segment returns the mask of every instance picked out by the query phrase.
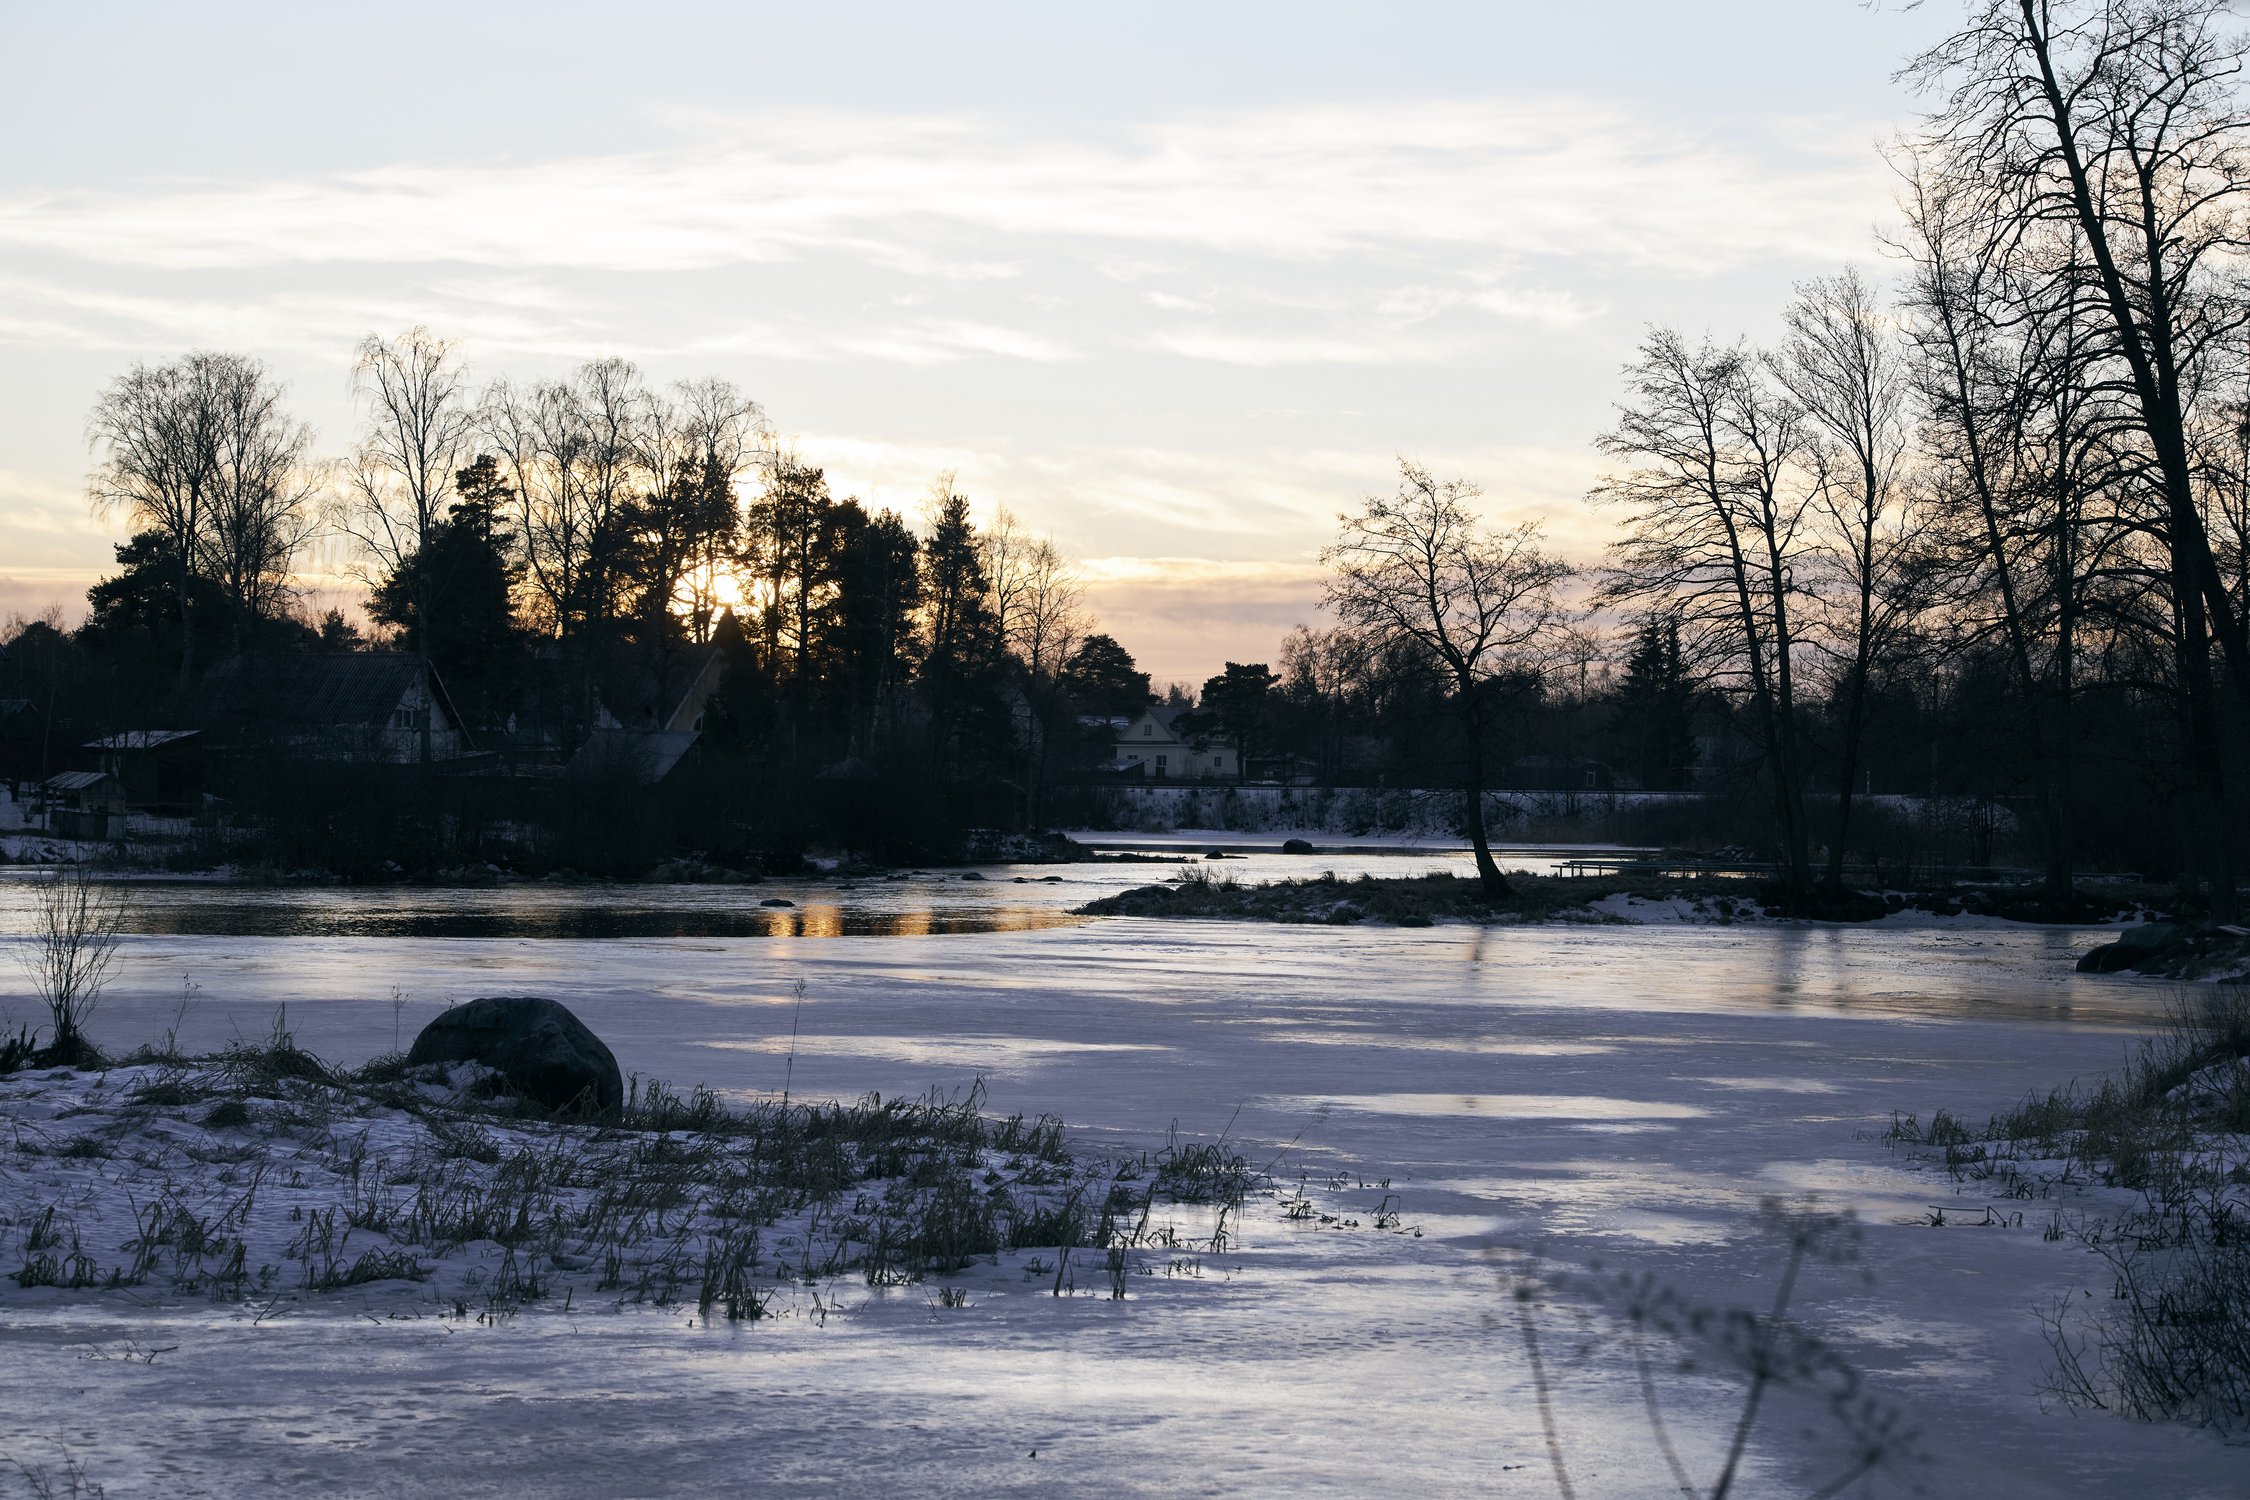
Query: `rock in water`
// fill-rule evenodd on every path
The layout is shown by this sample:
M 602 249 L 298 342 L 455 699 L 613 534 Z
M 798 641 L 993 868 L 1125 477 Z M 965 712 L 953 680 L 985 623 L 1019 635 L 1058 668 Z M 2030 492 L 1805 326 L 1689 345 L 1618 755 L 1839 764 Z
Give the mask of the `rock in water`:
M 1309 855 L 1316 852 L 1313 844 L 1306 840 L 1299 838 L 1292 838 L 1285 841 L 1281 847 L 1281 853 L 1295 855 Z
M 609 1048 L 563 1005 L 540 997 L 484 997 L 445 1011 L 420 1031 L 407 1057 L 409 1066 L 476 1062 L 498 1070 L 516 1093 L 551 1109 L 611 1109 L 623 1103 L 621 1070 Z
M 2108 973 L 2142 967 L 2167 956 L 2180 939 L 2180 930 L 2176 925 L 2164 922 L 2150 922 L 2126 930 L 2118 940 L 2090 950 L 2078 960 L 2076 967 L 2079 972 Z

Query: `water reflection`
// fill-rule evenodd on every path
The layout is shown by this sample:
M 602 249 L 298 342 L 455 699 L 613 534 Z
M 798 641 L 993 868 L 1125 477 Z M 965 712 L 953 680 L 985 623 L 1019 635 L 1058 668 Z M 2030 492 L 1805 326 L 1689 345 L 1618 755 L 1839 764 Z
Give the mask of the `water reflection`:
M 992 907 L 873 909 L 820 903 L 789 909 L 708 905 L 601 904 L 513 902 L 486 906 L 464 901 L 425 905 L 367 904 L 343 901 L 277 903 L 238 898 L 221 901 L 139 900 L 132 909 L 129 930 L 138 934 L 176 936 L 596 939 L 907 936 L 1024 931 L 1075 924 L 1082 920 L 1059 910 L 1028 907 Z
M 754 885 L 587 885 L 532 883 L 483 887 L 254 887 L 191 880 L 131 882 L 129 930 L 142 935 L 177 936 L 566 939 L 918 937 L 1032 931 L 1076 924 L 1070 909 L 1110 892 L 1165 879 L 1200 861 L 1168 855 L 1150 862 L 984 867 L 974 871 L 919 871 L 872 880 L 781 879 Z M 1231 858 L 1218 868 L 1244 882 L 1333 872 L 1341 879 L 1468 869 L 1467 856 L 1443 851 L 1409 857 L 1345 852 L 1315 861 L 1273 853 Z M 31 883 L 0 874 L 0 937 L 27 934 L 33 927 Z

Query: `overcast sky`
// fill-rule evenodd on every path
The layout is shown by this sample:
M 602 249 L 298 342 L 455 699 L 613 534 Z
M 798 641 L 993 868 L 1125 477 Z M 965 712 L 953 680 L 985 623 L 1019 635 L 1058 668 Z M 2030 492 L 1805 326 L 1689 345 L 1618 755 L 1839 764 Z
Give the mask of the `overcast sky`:
M 331 452 L 351 441 L 348 352 L 360 335 L 422 323 L 462 341 L 477 377 L 552 375 L 591 355 L 624 354 L 656 382 L 715 373 L 740 383 L 838 491 L 911 512 L 942 468 L 982 505 L 1005 503 L 1084 564 L 1104 623 L 1162 679 L 1200 680 L 1227 658 L 1262 661 L 1318 601 L 1316 554 L 1339 509 L 1390 483 L 1395 454 L 1481 481 L 1496 520 L 1539 513 L 1567 551 L 1596 558 L 1603 530 L 1581 503 L 1622 364 L 1648 322 L 1767 335 L 1792 282 L 1854 263 L 1882 275 L 1875 232 L 1891 218 L 1891 181 L 1875 147 L 1913 117 L 1891 72 L 1955 12 L 1833 0 L 1589 0 L 1585 3 L 1064 5 L 75 5 L 0 0 L 10 68 L 0 99 L 0 617 L 61 599 L 74 614 L 119 536 L 86 515 L 84 417 L 102 384 L 132 363 L 214 346 L 267 359 Z

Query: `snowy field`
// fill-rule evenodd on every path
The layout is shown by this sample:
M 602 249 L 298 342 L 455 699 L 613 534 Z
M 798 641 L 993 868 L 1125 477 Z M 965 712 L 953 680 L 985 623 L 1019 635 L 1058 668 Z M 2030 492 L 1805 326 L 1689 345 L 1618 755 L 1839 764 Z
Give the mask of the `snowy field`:
M 2075 1287 L 2104 1291 L 2094 1256 L 2038 1227 L 1973 1227 L 1984 1203 L 1881 1143 L 1892 1109 L 1971 1115 L 2116 1064 L 2165 999 L 2158 984 L 2070 972 L 2096 932 L 1985 925 L 1330 928 L 1070 919 L 1067 907 L 1163 872 L 1132 866 L 1019 868 L 857 886 L 273 892 L 152 886 L 93 1033 L 121 1050 L 176 1026 L 190 1050 L 263 1036 L 282 1003 L 300 1045 L 347 1064 L 393 1048 L 451 1000 L 533 993 L 568 1003 L 637 1074 L 758 1099 L 789 1085 L 798 1097 L 987 1088 L 992 1110 L 1059 1113 L 1096 1152 L 1226 1132 L 1318 1207 L 1309 1219 L 1257 1197 L 1235 1243 L 1185 1276 L 1146 1264 L 1126 1300 L 1057 1296 L 1011 1257 L 961 1274 L 968 1306 L 933 1307 L 930 1287 L 837 1287 L 844 1309 L 819 1315 L 800 1291 L 779 1319 L 741 1326 L 587 1300 L 479 1323 L 392 1287 L 246 1307 L 134 1292 L 0 1292 L 0 1453 L 55 1477 L 72 1461 L 110 1495 L 844 1493 L 955 1494 L 1557 1494 L 1507 1269 L 1527 1262 L 1644 1271 L 1699 1302 L 1762 1307 L 1782 1254 L 1759 1230 L 1759 1200 L 1773 1194 L 1855 1212 L 1865 1236 L 1859 1265 L 1808 1268 L 1794 1307 L 1918 1433 L 1920 1463 L 1866 1492 L 2025 1496 L 2242 1495 L 2246 1455 L 2200 1433 L 2048 1408 L 2038 1393 L 2045 1350 L 2032 1311 Z M 1621 1323 L 1560 1298 L 1538 1312 L 1558 1434 L 1580 1496 L 1677 1495 L 1651 1437 Z M 1821 1412 L 1783 1401 L 1757 1432 L 1743 1495 L 1807 1495 L 1838 1468 Z M 1740 1386 L 1659 1367 L 1671 1435 L 1700 1481 L 1714 1472 Z M 1254 857 L 1230 874 L 1401 872 L 1466 862 L 1432 856 Z M 0 968 L 0 1014 L 28 1020 L 30 999 L 12 966 Z M 22 888 L 0 880 L 0 932 L 22 931 Z

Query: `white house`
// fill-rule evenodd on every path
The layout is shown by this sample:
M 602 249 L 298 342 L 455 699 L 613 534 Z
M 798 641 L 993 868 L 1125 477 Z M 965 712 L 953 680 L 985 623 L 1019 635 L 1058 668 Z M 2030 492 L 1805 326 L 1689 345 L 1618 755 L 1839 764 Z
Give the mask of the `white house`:
M 1182 734 L 1175 723 L 1186 710 L 1153 706 L 1127 722 L 1116 735 L 1113 768 L 1127 773 L 1136 770 L 1148 780 L 1192 780 L 1235 779 L 1241 767 L 1236 748 L 1208 734 Z

